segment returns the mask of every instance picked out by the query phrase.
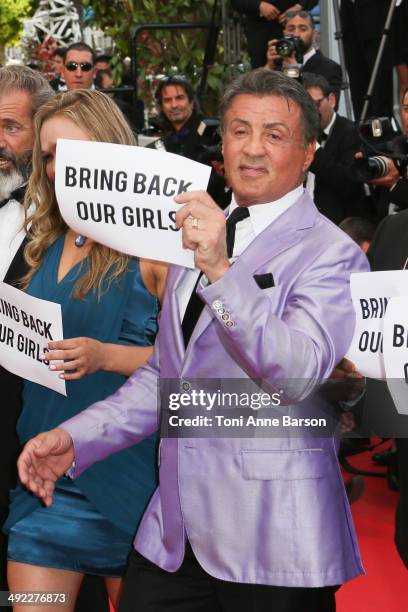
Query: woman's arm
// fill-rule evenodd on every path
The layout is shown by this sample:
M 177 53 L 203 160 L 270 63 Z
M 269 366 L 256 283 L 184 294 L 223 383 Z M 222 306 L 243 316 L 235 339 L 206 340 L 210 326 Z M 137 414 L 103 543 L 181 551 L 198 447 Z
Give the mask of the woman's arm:
M 162 262 L 144 259 L 140 259 L 140 268 L 143 281 L 146 287 L 151 294 L 156 296 L 162 304 L 165 289 L 168 270 L 168 264 Z
M 143 347 L 106 343 L 87 337 L 78 337 L 49 343 L 48 348 L 51 350 L 41 357 L 51 362 L 60 361 L 59 363 L 50 363 L 49 368 L 58 372 L 60 377 L 66 380 L 74 380 L 99 371 L 107 371 L 129 376 L 138 368 L 146 364 L 153 351 L 151 346 Z M 148 291 L 162 302 L 166 282 L 168 267 L 166 263 L 147 260 L 140 260 L 140 268 L 143 281 Z

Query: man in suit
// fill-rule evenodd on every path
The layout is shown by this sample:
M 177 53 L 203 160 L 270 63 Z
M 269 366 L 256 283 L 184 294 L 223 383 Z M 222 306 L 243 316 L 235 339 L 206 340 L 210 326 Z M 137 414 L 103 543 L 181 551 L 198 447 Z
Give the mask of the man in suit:
M 298 11 L 289 11 L 286 15 L 284 34 L 288 36 L 295 36 L 300 39 L 303 50 L 303 60 L 300 71 L 322 75 L 328 82 L 336 100 L 336 109 L 339 101 L 342 83 L 342 72 L 339 64 L 325 56 L 313 46 L 316 40 L 317 34 L 315 28 L 313 19 L 307 11 L 302 10 Z M 267 60 L 266 67 L 272 70 L 281 69 L 285 69 L 298 63 L 295 54 L 283 58 L 276 50 L 277 39 L 273 39 L 268 42 Z
M 357 128 L 353 122 L 335 112 L 336 100 L 334 92 L 325 78 L 319 75 L 308 73 L 303 73 L 302 78 L 303 85 L 314 101 L 319 112 L 320 124 L 319 146 L 316 151 L 308 175 L 308 186 L 311 190 L 311 194 L 319 211 L 337 224 L 346 218 L 351 216 L 370 217 L 362 184 L 350 168 L 355 160 L 355 154 L 362 148 Z
M 38 72 L 27 67 L 14 65 L 0 68 L 0 280 L 18 286 L 18 281 L 27 271 L 24 258 L 25 234 L 23 227 L 24 215 L 23 202 L 28 179 L 31 169 L 31 161 L 34 138 L 34 114 L 54 93 L 46 78 Z M 0 366 L 0 393 L 3 399 L 0 432 L 0 590 L 7 590 L 7 539 L 1 531 L 2 526 L 8 514 L 9 490 L 15 486 L 16 476 L 16 463 L 19 450 L 19 444 L 16 433 L 16 425 L 21 409 L 22 380 Z M 108 602 L 103 582 L 93 577 L 87 577 L 81 590 L 76 612 L 89 611 L 95 604 L 101 612 L 109 609 Z
M 348 348 L 354 324 L 349 288 L 349 273 L 368 268 L 365 256 L 349 238 L 320 214 L 301 185 L 314 152 L 319 120 L 314 103 L 299 83 L 277 72 L 258 70 L 241 76 L 225 92 L 220 109 L 225 169 L 234 197 L 227 218 L 206 192 L 186 192 L 177 196 L 177 226 L 182 229 L 184 246 L 194 250 L 196 269 L 171 268 L 154 355 L 148 365 L 135 373 L 115 395 L 95 405 L 51 432 L 39 435 L 28 443 L 19 460 L 21 478 L 25 485 L 50 505 L 55 479 L 70 468 L 72 477 L 117 449 L 136 443 L 157 428 L 157 387 L 159 380 L 172 379 L 181 393 L 204 379 L 237 379 L 237 386 L 261 378 L 263 389 L 286 392 L 280 385 L 285 378 L 296 399 L 307 395 L 317 382 L 327 377 Z M 335 609 L 335 586 L 363 573 L 332 439 L 299 436 L 263 437 L 258 429 L 249 438 L 244 432 L 236 438 L 223 431 L 221 437 L 162 438 L 159 449 L 160 485 L 142 519 L 121 604 L 121 611 L 231 611 L 328 612 Z M 168 404 L 162 395 L 164 420 Z
M 244 25 L 247 40 L 248 52 L 250 56 L 252 68 L 264 66 L 266 62 L 266 55 L 268 43 L 271 39 L 277 39 L 282 36 L 284 23 L 288 11 L 304 9 L 309 11 L 318 4 L 318 0 L 300 0 L 296 3 L 292 0 L 267 0 L 263 1 L 255 0 L 231 0 L 232 7 L 238 12 L 246 16 L 246 21 Z
M 92 48 L 87 44 L 83 42 L 77 42 L 71 44 L 66 48 L 64 58 L 64 63 L 62 68 L 61 75 L 65 82 L 67 90 L 76 89 L 94 89 L 94 80 L 97 70 L 95 66 L 95 54 Z

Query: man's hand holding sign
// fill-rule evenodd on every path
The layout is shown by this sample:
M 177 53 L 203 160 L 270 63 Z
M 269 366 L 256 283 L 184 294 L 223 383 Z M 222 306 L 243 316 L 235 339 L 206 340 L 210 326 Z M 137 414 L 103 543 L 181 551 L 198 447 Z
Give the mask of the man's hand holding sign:
M 183 228 L 183 248 L 194 250 L 194 263 L 207 277 L 210 282 L 215 282 L 230 268 L 226 245 L 226 223 L 224 214 L 219 207 L 206 192 L 196 191 L 180 194 L 175 198 L 176 202 L 185 205 L 176 213 L 176 223 L 178 228 Z

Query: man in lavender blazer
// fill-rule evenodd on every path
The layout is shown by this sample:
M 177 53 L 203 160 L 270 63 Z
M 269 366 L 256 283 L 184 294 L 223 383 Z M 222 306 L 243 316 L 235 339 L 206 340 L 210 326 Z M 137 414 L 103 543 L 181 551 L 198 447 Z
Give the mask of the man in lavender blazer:
M 55 480 L 75 462 L 72 472 L 76 477 L 96 461 L 137 442 L 157 429 L 158 379 L 178 379 L 182 388 L 192 379 L 262 379 L 269 390 L 278 389 L 280 380 L 303 380 L 297 397 L 307 396 L 314 383 L 327 378 L 348 349 L 355 326 L 349 288 L 350 272 L 368 270 L 366 259 L 353 242 L 318 211 L 301 185 L 313 156 L 319 119 L 313 101 L 297 82 L 278 73 L 260 70 L 244 75 L 225 92 L 221 107 L 225 175 L 234 192 L 229 219 L 244 209 L 250 213 L 236 225 L 234 251 L 227 252 L 225 215 L 205 192 L 189 192 L 178 195 L 177 225 L 182 228 L 184 245 L 195 250 L 196 272 L 173 267 L 170 272 L 154 354 L 147 366 L 137 371 L 116 394 L 94 405 L 56 430 L 39 435 L 27 444 L 19 460 L 21 481 L 50 505 Z M 304 436 L 258 437 L 256 433 L 250 437 L 162 438 L 159 449 L 160 485 L 149 504 L 137 534 L 121 610 L 144 612 L 183 611 L 329 612 L 335 609 L 334 587 L 363 573 L 333 439 Z M 193 296 L 195 289 L 204 310 L 194 313 Z M 193 317 L 190 339 L 186 333 L 186 319 Z

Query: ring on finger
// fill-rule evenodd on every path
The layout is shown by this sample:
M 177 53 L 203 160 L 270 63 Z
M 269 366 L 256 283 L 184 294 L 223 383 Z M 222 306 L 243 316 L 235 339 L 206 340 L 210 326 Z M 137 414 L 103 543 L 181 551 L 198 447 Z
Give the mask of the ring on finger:
M 192 228 L 197 229 L 199 229 L 199 219 L 195 218 L 193 218 L 192 221 Z

